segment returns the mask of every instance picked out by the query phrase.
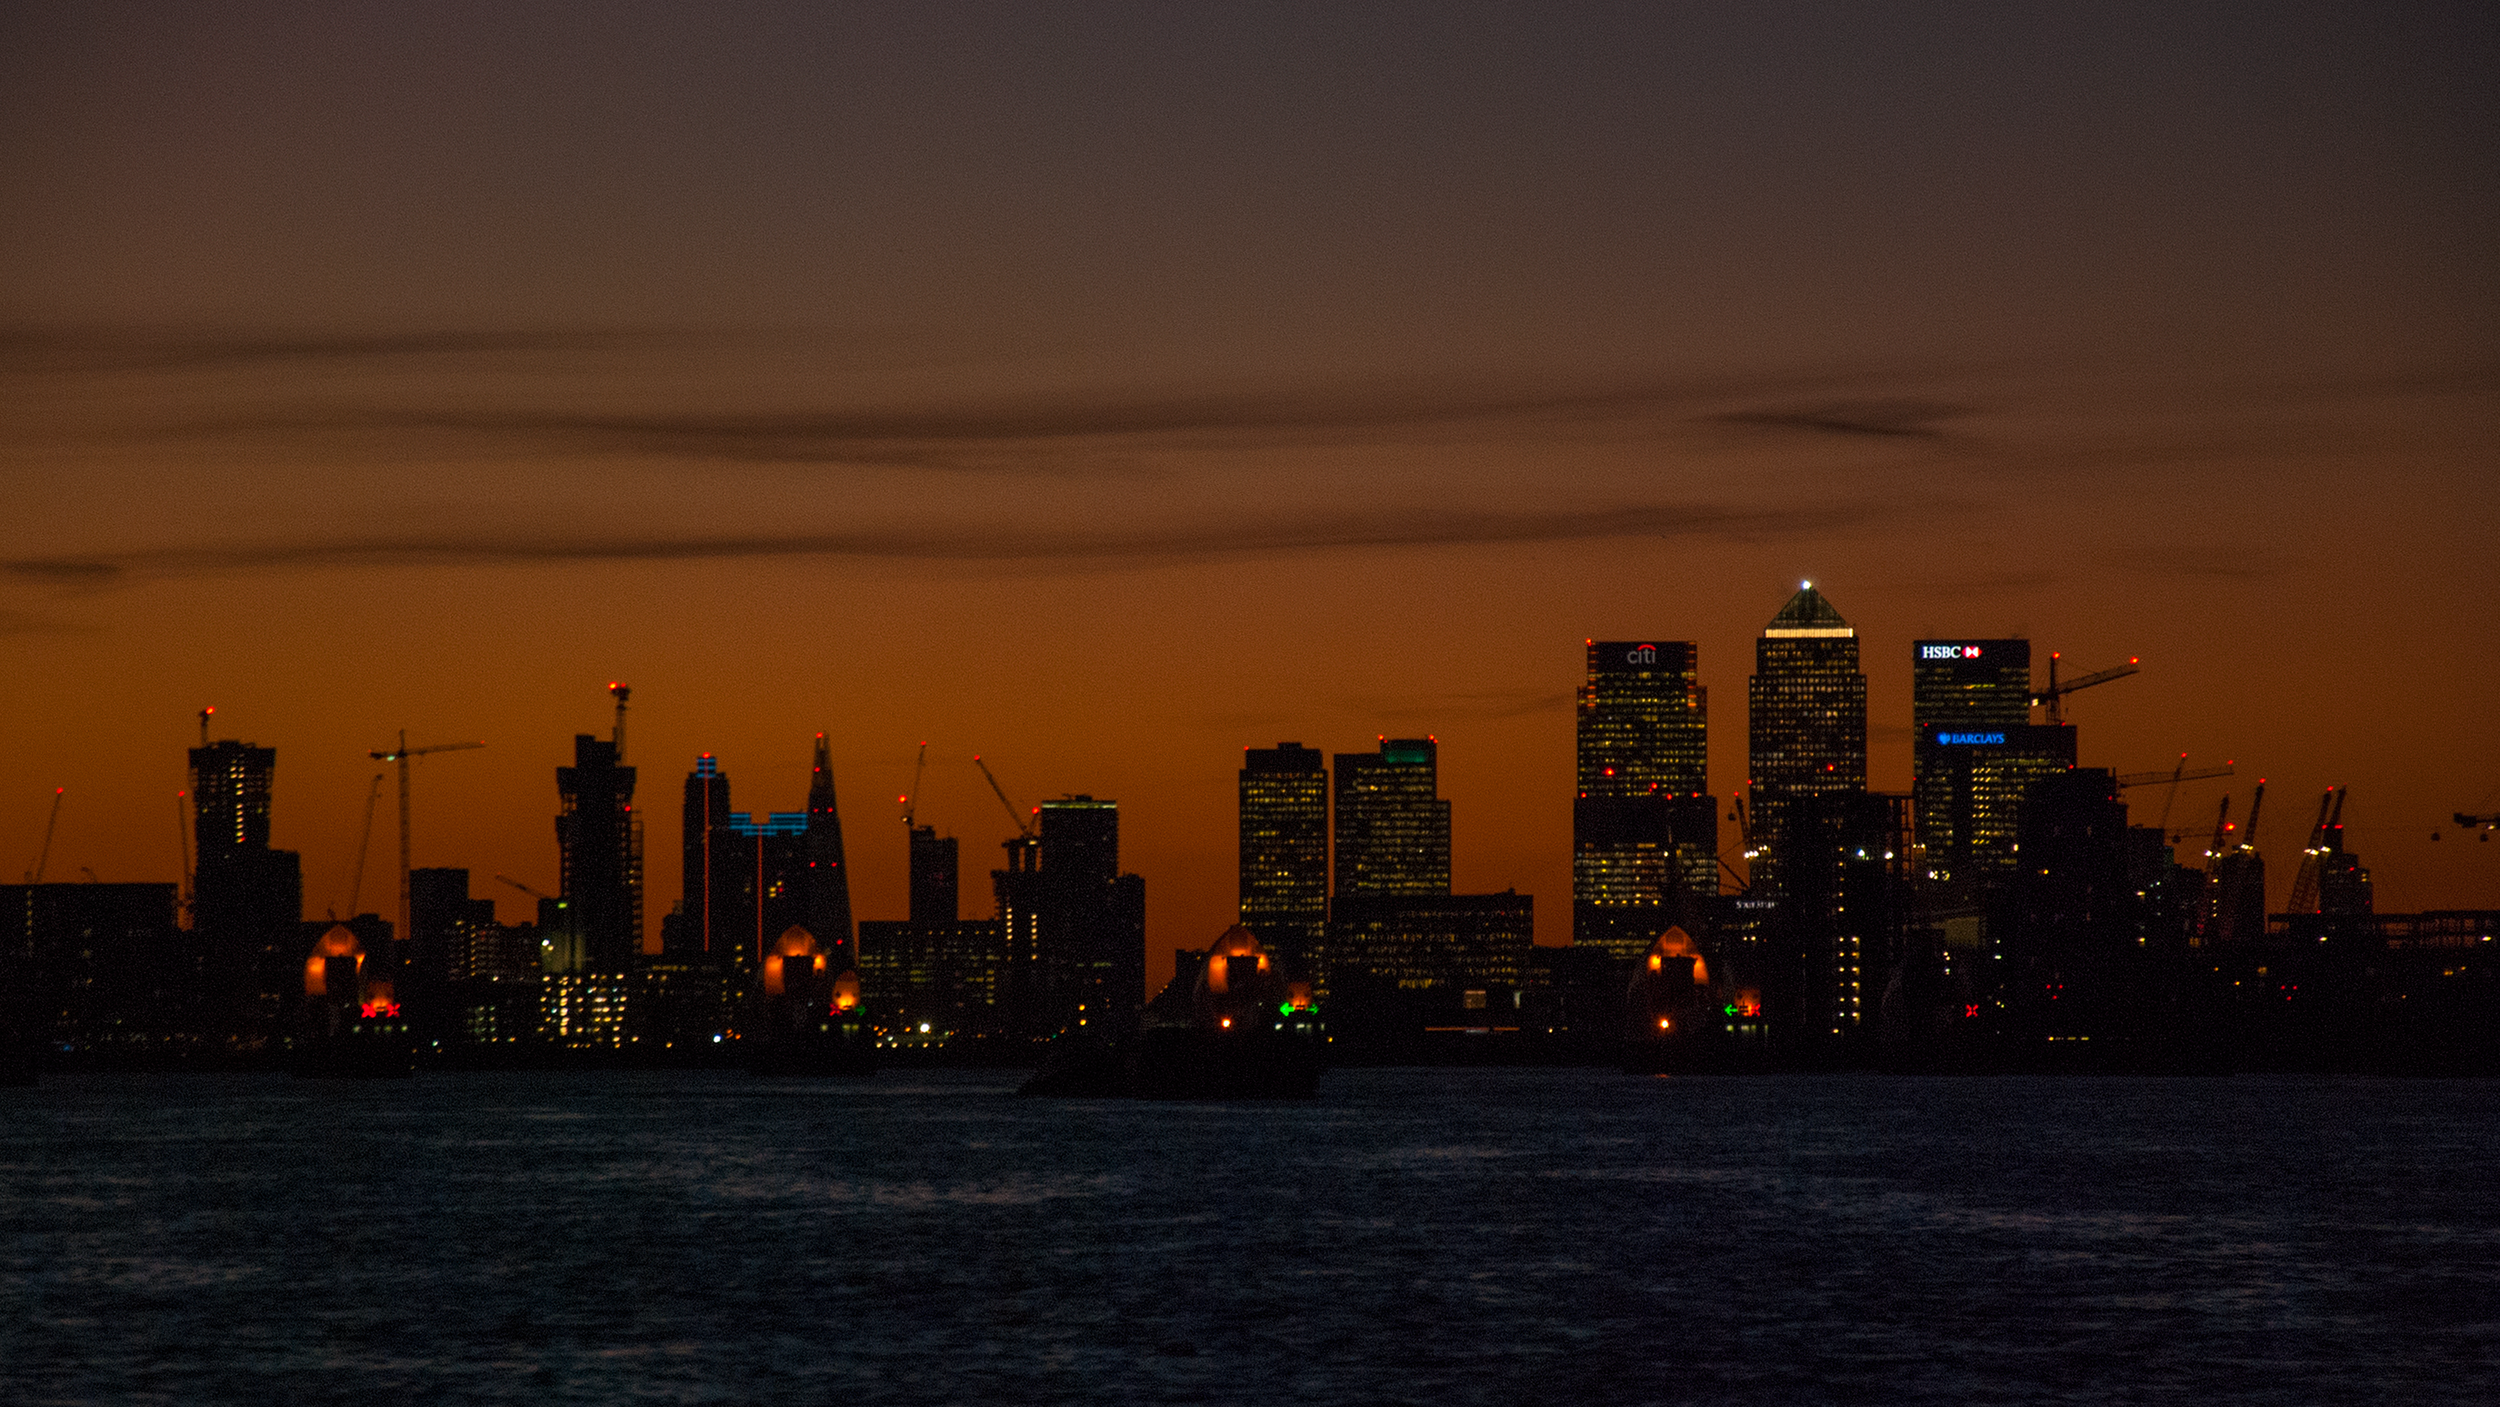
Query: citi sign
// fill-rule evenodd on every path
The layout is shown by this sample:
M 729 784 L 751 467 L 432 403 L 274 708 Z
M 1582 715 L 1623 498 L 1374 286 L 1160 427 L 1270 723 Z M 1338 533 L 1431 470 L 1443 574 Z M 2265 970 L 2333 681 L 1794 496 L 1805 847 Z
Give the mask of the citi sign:
M 1978 659 L 1982 654 L 1982 647 L 1977 645 L 1921 645 L 1920 650 L 1920 659 L 1928 660 Z
M 1653 645 L 1643 644 L 1628 650 L 1625 656 L 1625 663 L 1635 665 L 1654 665 L 1657 661 L 1657 650 Z

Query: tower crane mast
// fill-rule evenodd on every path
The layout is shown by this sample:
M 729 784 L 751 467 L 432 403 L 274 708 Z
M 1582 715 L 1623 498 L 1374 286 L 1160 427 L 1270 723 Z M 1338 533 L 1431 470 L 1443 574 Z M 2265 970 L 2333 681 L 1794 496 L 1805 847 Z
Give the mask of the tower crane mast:
M 927 743 L 924 739 L 920 744 L 916 760 L 913 780 L 910 791 L 903 799 L 904 808 L 902 818 L 908 832 L 916 826 L 916 812 L 925 770 Z
M 374 761 L 397 762 L 399 813 L 399 900 L 394 941 L 411 940 L 411 780 L 410 761 L 413 757 L 440 752 L 483 748 L 483 741 L 457 742 L 409 748 L 404 728 L 399 734 L 398 747 L 387 750 L 373 750 L 368 754 Z M 620 698 L 620 739 L 622 702 Z
M 29 884 L 41 884 L 48 864 L 48 855 L 52 844 L 65 791 L 65 786 L 56 789 L 37 863 L 27 874 Z
M 373 822 L 379 794 L 385 774 L 378 771 L 372 779 L 348 901 L 347 912 L 351 918 L 356 914 L 368 855 Z
M 2229 830 L 2228 818 L 2231 804 L 2231 798 L 2227 793 L 2220 802 L 2212 836 L 2205 854 L 2205 868 L 2210 877 L 2223 852 L 2223 844 Z
M 2341 788 L 2329 787 L 2323 795 L 2311 830 L 2303 848 L 2302 859 L 2289 899 L 2287 912 L 2301 914 L 2318 912 L 2320 873 L 2326 833 L 2340 820 Z

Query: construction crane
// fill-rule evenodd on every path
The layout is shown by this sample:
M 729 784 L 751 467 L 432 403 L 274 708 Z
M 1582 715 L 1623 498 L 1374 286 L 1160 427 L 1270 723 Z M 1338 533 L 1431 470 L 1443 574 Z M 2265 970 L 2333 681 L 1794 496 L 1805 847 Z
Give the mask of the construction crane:
M 375 810 L 385 773 L 377 772 L 372 779 L 360 840 L 359 849 L 348 898 L 347 912 L 351 918 L 355 915 L 361 892 L 361 886 L 367 860 Z
M 1752 839 L 1750 817 L 1744 797 L 1740 791 L 1732 799 L 1734 808 L 1729 818 L 1737 824 L 1742 856 L 1750 863 L 1756 854 Z M 1717 862 L 1729 881 L 1737 886 L 1737 893 L 1748 892 L 1750 887 L 1748 875 L 1740 875 L 1722 854 Z
M 396 749 L 371 751 L 368 756 L 377 761 L 396 762 L 398 767 L 399 835 L 399 899 L 395 940 L 404 941 L 411 939 L 411 779 L 410 760 L 414 757 L 439 752 L 483 748 L 483 741 L 458 742 L 409 748 L 403 728 Z
M 542 900 L 550 900 L 554 898 L 533 887 L 506 874 L 498 873 L 493 876 L 499 881 L 535 898 Z
M 2230 896 L 2223 892 L 2223 863 L 2229 855 L 2252 848 L 2265 794 L 2266 782 L 2262 777 L 2256 787 L 2245 826 L 2240 827 L 2237 844 L 2225 846 L 2234 828 L 2229 821 L 2230 797 L 2226 794 L 2219 807 L 2212 839 L 2205 854 L 2204 877 L 2201 889 L 2197 930 L 2199 944 L 2211 940 L 2220 932 L 2228 937 L 2231 917 L 2225 905 Z
M 1020 839 L 1030 840 L 1034 838 L 1033 825 L 1008 797 L 995 777 L 979 755 L 975 755 L 974 760 L 1018 830 Z
M 27 883 L 32 884 L 42 884 L 65 790 L 63 786 L 56 789 L 38 861 L 27 873 Z
M 2053 726 L 2063 724 L 2064 699 L 2075 692 L 2138 673 L 2140 657 L 2131 657 L 2125 664 L 2098 671 L 2061 683 L 2059 677 L 2060 652 L 2051 652 L 2049 669 L 2049 681 L 2045 689 L 2032 693 L 2031 704 L 2047 709 L 2047 722 Z
M 2167 819 L 2175 802 L 2178 786 L 2184 782 L 2234 776 L 2234 761 L 2227 761 L 2222 767 L 2189 771 L 2186 766 L 2188 754 L 2183 752 L 2176 767 L 2168 772 L 2154 771 L 2122 774 L 2116 778 L 2116 786 L 2121 789 L 2164 782 L 2169 784 L 2161 814 L 2157 827 L 2167 833 Z
M 630 695 L 630 687 L 613 681 L 607 687 L 607 691 L 616 700 L 613 742 L 619 764 L 623 761 L 625 753 L 627 703 Z
M 899 799 L 904 807 L 902 818 L 908 834 L 916 824 L 917 803 L 925 770 L 927 743 L 924 739 L 920 744 L 915 766 L 914 779 L 909 793 Z
M 2312 829 L 2303 850 L 2303 858 L 2292 889 L 2287 913 L 2306 914 L 2319 912 L 2320 871 L 2326 850 L 2325 839 L 2330 832 L 2340 825 L 2340 813 L 2347 788 L 2329 787 L 2323 795 Z
M 2212 933 L 2219 905 L 2219 867 L 2225 839 L 2230 828 L 2228 820 L 2232 798 L 2226 793 L 2220 800 L 2211 838 L 2206 848 L 2195 916 L 2195 942 L 2200 944 Z M 2174 845 L 2183 833 L 2167 837 Z
M 2223 852 L 2223 843 L 2231 828 L 2228 819 L 2232 798 L 2227 794 L 2220 801 L 2212 836 L 2204 853 L 2206 872 L 2210 878 Z
M 2255 788 L 2246 823 L 2241 830 L 2239 849 L 2254 849 L 2258 825 L 2266 792 L 2267 780 L 2261 777 Z

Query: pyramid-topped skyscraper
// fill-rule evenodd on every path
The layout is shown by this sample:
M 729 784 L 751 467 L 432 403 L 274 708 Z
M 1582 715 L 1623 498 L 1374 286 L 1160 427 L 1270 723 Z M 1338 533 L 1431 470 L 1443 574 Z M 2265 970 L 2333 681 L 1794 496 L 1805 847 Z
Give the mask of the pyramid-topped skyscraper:
M 1748 745 L 1753 849 L 1757 852 L 1751 871 L 1753 893 L 1775 901 L 1782 896 L 1780 869 L 1789 814 L 1799 797 L 1865 790 L 1867 774 L 1866 688 L 1855 629 L 1809 581 L 1779 609 L 1757 642 L 1757 670 L 1749 682 Z
M 821 732 L 815 738 L 812 775 L 807 803 L 804 847 L 807 869 L 804 881 L 803 921 L 822 949 L 831 959 L 834 972 L 855 966 L 854 930 L 843 841 L 827 739 Z

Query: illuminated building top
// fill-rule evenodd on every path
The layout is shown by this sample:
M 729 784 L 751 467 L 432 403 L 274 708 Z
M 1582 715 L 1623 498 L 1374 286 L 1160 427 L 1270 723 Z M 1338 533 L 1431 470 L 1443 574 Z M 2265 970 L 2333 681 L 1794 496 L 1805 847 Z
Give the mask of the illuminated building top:
M 1755 884 L 1776 898 L 1784 830 L 1790 806 L 1797 797 L 1865 790 L 1867 769 L 1866 683 L 1854 629 L 1810 582 L 1784 603 L 1757 641 L 1757 671 L 1749 681 L 1748 754 L 1757 853 Z

